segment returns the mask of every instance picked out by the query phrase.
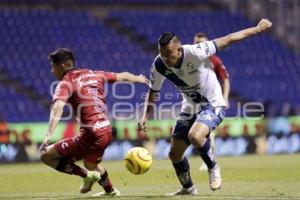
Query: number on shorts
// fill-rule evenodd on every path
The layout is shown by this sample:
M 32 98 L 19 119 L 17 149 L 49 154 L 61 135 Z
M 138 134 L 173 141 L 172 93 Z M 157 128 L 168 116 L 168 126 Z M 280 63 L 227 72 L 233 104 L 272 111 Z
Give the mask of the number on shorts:
M 67 142 L 64 142 L 61 144 L 61 148 L 64 149 L 68 147 L 68 143 Z

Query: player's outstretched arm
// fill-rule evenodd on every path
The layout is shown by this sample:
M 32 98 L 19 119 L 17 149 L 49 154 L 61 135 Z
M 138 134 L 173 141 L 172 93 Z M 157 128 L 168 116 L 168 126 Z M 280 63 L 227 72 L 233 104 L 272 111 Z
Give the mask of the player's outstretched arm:
M 63 111 L 63 109 L 65 105 L 65 101 L 60 100 L 56 100 L 53 105 L 50 112 L 49 124 L 48 131 L 41 147 L 41 153 L 43 153 L 48 145 L 50 139 L 57 125 L 61 118 Z
M 146 96 L 144 106 L 144 112 L 141 120 L 139 121 L 138 126 L 138 130 L 146 132 L 147 126 L 147 122 L 151 113 L 153 112 L 153 108 L 155 101 L 155 96 L 157 93 L 156 91 L 150 90 L 149 91 Z
M 230 105 L 229 104 L 229 100 L 230 86 L 230 82 L 229 78 L 225 78 L 227 79 L 224 79 L 222 85 L 223 95 L 226 105 L 226 106 L 228 109 Z
M 273 23 L 266 19 L 262 19 L 257 25 L 257 26 L 245 29 L 228 35 L 220 38 L 215 39 L 214 41 L 216 44 L 219 50 L 222 50 L 228 46 L 232 43 L 245 39 L 249 37 L 265 31 L 271 28 L 272 24 Z
M 143 75 L 142 74 L 138 75 L 135 75 L 128 72 L 124 72 L 116 74 L 116 80 L 119 81 L 123 81 L 135 83 L 142 83 L 149 84 L 149 80 Z

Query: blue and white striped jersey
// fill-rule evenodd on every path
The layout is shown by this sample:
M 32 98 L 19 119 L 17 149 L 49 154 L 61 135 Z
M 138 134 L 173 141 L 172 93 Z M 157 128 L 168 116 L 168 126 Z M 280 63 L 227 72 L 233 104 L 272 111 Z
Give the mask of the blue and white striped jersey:
M 217 49 L 215 43 L 212 41 L 205 42 L 193 45 L 183 45 L 183 57 L 181 65 L 178 67 L 168 67 L 163 61 L 159 54 L 154 60 L 151 71 L 151 80 L 150 89 L 157 91 L 159 91 L 165 79 L 166 78 L 173 82 L 182 94 L 183 98 L 181 111 L 190 114 L 200 111 L 202 106 L 210 104 L 214 107 L 225 106 L 225 102 L 222 95 L 221 87 L 213 70 L 209 58 L 210 56 L 216 53 Z

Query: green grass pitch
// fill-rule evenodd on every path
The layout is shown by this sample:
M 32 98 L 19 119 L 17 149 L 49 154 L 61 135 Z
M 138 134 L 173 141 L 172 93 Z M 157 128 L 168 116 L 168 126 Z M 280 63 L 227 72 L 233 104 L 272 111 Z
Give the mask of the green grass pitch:
M 172 192 L 179 188 L 179 184 L 169 160 L 154 160 L 152 167 L 149 172 L 143 175 L 131 175 L 125 168 L 122 161 L 104 161 L 103 165 L 108 169 L 109 175 L 113 183 L 121 192 L 123 196 L 117 199 L 197 199 L 285 199 L 300 199 L 300 154 L 292 155 L 260 156 L 226 157 L 218 158 L 218 162 L 221 167 L 221 171 L 223 179 L 222 189 L 214 192 L 209 189 L 207 172 L 199 172 L 200 158 L 198 157 L 189 158 L 193 180 L 198 189 L 199 196 L 195 197 L 164 197 L 165 193 Z M 79 193 L 80 178 L 60 173 L 40 163 L 33 164 L 16 164 L 0 165 L 0 199 L 89 199 L 90 195 L 101 190 L 100 186 L 94 184 L 93 191 L 83 195 Z

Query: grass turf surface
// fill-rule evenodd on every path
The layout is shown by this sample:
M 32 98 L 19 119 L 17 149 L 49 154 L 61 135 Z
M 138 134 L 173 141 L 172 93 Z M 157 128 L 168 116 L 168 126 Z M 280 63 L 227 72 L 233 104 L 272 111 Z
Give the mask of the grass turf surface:
M 188 199 L 193 199 L 197 198 L 204 199 L 300 199 L 300 154 L 292 155 L 260 156 L 227 157 L 218 158 L 218 162 L 221 167 L 223 182 L 222 189 L 214 192 L 210 191 L 208 183 L 208 176 L 206 172 L 199 171 L 200 159 L 199 157 L 190 158 L 191 171 L 194 183 L 198 188 L 199 196 L 195 197 L 164 197 L 164 194 L 174 191 L 180 187 L 172 167 L 169 160 L 155 160 L 150 171 L 143 175 L 131 175 L 125 168 L 122 161 L 104 161 L 103 165 L 108 169 L 109 175 L 114 185 L 121 191 L 122 195 L 119 199 Z M 40 163 L 33 164 L 0 164 L 0 199 L 28 199 L 32 198 L 37 199 L 89 199 L 91 194 L 101 191 L 100 186 L 95 184 L 92 191 L 83 195 L 79 193 L 80 178 L 60 173 Z

